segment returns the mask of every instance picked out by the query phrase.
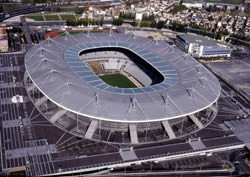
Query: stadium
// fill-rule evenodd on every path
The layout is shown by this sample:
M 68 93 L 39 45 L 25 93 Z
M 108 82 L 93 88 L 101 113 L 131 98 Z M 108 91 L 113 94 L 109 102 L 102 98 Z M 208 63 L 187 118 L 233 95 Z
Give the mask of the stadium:
M 25 80 L 25 86 L 28 94 L 34 105 L 47 120 L 61 129 L 78 137 L 107 143 L 130 144 L 140 144 L 164 141 L 186 136 L 202 129 L 211 123 L 217 114 L 217 102 L 221 89 L 219 82 L 213 74 L 190 56 L 164 42 L 136 36 L 130 34 L 108 33 L 84 33 L 73 35 L 66 33 L 54 39 L 49 38 L 30 49 L 25 56 L 25 65 L 26 69 Z

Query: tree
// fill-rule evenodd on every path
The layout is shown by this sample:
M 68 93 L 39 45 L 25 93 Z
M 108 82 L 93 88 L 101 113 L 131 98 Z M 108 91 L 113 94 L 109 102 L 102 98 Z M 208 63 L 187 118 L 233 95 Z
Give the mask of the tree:
M 148 16 L 145 14 L 143 14 L 142 20 L 145 21 L 154 21 L 155 20 L 155 16 L 153 14 Z
M 104 22 L 103 16 L 99 21 L 99 25 L 102 26 L 103 26 L 103 20 Z
M 165 23 L 165 22 L 160 20 L 159 22 L 158 20 L 157 27 L 158 29 L 162 29 L 164 27 Z
M 226 36 L 230 34 L 229 33 L 227 29 L 225 29 L 222 33 L 222 35 Z
M 22 1 L 24 4 L 28 4 L 32 2 L 29 0 L 24 0 Z
M 119 19 L 114 19 L 112 23 L 113 25 L 117 26 L 121 26 L 123 24 L 124 20 L 121 18 L 117 18 Z
M 150 27 L 153 28 L 157 27 L 157 24 L 155 20 L 154 20 L 152 21 L 151 22 Z
M 128 13 L 122 12 L 119 14 L 119 18 L 128 19 L 135 19 L 135 13 Z
M 127 7 L 131 6 L 132 4 L 136 4 L 140 2 L 138 1 L 131 1 L 133 2 L 128 1 L 125 3 Z
M 228 38 L 227 37 L 226 42 L 230 42 L 230 38 Z
M 187 9 L 188 8 L 184 5 L 174 5 L 174 6 L 169 12 L 173 14 L 177 14 L 175 13 L 180 12 Z
M 215 38 L 216 40 L 221 39 L 222 35 L 221 36 L 221 32 L 217 32 Z
M 83 7 L 82 11 L 83 9 L 83 12 L 85 12 L 89 10 L 89 7 Z
M 142 21 L 141 22 L 140 26 L 143 27 L 149 27 L 149 22 L 144 20 Z
M 211 16 L 209 16 L 208 19 L 210 21 L 214 21 L 214 18 Z
M 76 26 L 74 24 L 74 20 L 68 19 L 66 21 L 66 25 L 69 26 Z
M 131 25 L 135 27 L 138 25 L 136 21 L 137 20 L 133 20 L 132 24 Z
M 207 36 L 207 32 L 206 29 L 204 29 L 201 31 L 203 36 Z
M 185 32 L 185 25 L 181 24 L 178 24 L 177 27 L 176 31 L 183 32 Z
M 57 7 L 53 9 L 53 11 L 60 12 L 61 10 L 61 8 Z
M 83 10 L 82 8 L 76 7 L 74 11 L 76 14 L 82 14 Z

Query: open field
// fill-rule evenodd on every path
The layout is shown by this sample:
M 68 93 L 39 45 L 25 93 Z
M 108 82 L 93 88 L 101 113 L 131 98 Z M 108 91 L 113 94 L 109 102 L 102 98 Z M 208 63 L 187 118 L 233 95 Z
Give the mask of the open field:
M 62 20 L 73 19 L 75 19 L 75 16 L 73 15 L 60 15 Z
M 58 15 L 45 15 L 46 22 L 47 21 L 56 21 L 60 20 Z
M 230 62 L 224 62 L 210 63 L 206 63 L 206 65 L 210 68 L 218 75 L 225 80 L 243 95 L 249 100 L 250 100 L 250 76 L 249 78 L 250 72 L 249 68 L 250 66 L 250 62 L 249 58 L 246 57 L 246 58 L 239 60 L 234 60 Z
M 44 16 L 47 22 L 48 21 L 56 21 L 60 20 L 60 16 L 61 18 L 61 20 L 65 20 L 65 22 L 68 18 L 69 19 L 75 20 L 76 19 L 74 15 L 70 14 L 60 14 L 56 15 L 46 15 Z M 33 15 L 28 15 L 24 17 L 31 19 L 32 19 L 36 21 L 44 21 L 44 19 L 42 15 L 40 14 L 37 14 Z
M 107 75 L 99 76 L 104 82 L 114 87 L 123 88 L 136 88 L 135 84 L 130 81 L 127 77 L 121 74 L 111 74 Z
M 30 16 L 26 16 L 26 18 L 32 19 L 36 21 L 44 21 L 44 18 L 40 15 L 28 15 Z

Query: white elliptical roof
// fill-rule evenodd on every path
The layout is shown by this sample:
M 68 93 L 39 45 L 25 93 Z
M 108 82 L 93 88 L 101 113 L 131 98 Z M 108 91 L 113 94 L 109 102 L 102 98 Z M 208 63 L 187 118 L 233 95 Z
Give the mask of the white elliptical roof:
M 52 101 L 61 107 L 81 115 L 96 119 L 109 121 L 120 122 L 135 123 L 167 120 L 184 116 L 200 111 L 208 107 L 216 101 L 219 97 L 221 88 L 218 79 L 207 69 L 193 58 L 175 47 L 169 45 L 163 41 L 154 41 L 148 38 L 139 37 L 127 34 L 92 33 L 71 35 L 67 33 L 66 35 L 58 37 L 54 39 L 48 39 L 31 48 L 27 53 L 25 57 L 25 61 L 26 71 L 33 82 L 42 93 Z M 160 72 L 164 77 L 164 81 L 158 84 L 149 87 L 129 89 L 116 88 L 108 85 L 99 79 L 80 59 L 79 54 L 82 50 L 102 47 L 118 47 L 125 48 L 135 53 L 148 62 Z

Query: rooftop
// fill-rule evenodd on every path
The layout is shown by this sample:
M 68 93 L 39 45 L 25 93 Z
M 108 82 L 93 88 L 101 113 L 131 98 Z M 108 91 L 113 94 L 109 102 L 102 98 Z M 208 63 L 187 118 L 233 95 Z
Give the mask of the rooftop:
M 217 46 L 217 44 L 215 40 L 206 38 L 206 37 L 199 36 L 190 34 L 180 34 L 182 35 L 177 35 L 189 43 L 197 43 L 204 46 Z

